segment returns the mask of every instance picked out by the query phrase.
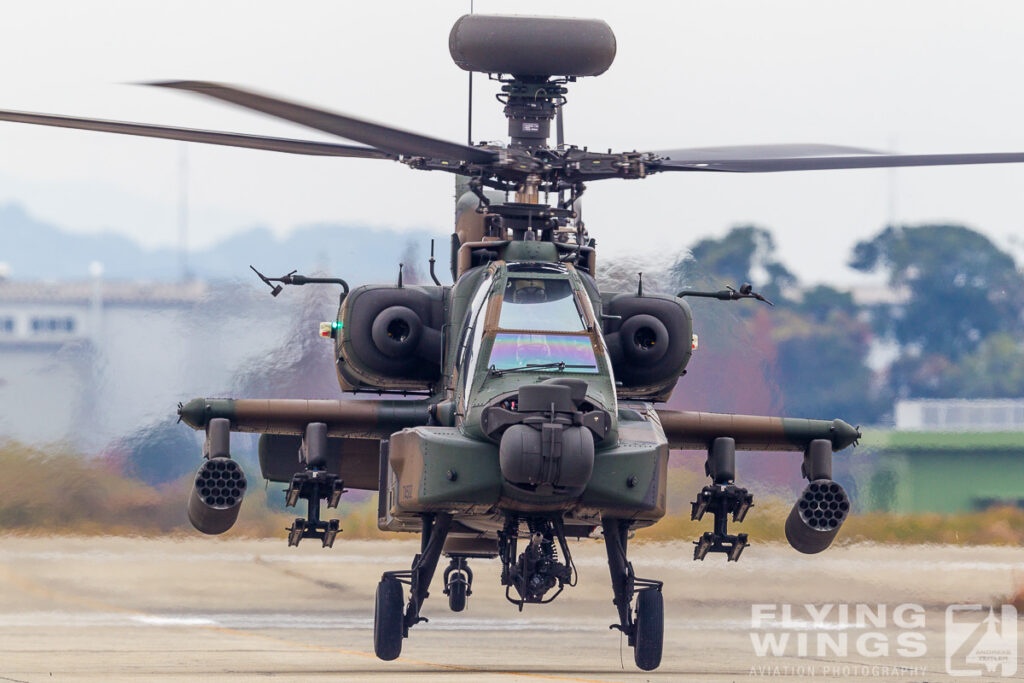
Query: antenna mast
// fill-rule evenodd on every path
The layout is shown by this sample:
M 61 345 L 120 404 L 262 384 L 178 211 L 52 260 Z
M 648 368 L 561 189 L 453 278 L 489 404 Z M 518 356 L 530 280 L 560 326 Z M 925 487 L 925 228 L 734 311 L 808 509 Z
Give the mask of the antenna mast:
M 179 164 L 179 194 L 178 217 L 178 255 L 179 277 L 182 282 L 186 282 L 189 278 L 188 261 L 188 142 L 183 142 L 180 147 Z
M 467 145 L 473 146 L 472 125 L 473 95 L 473 71 L 468 71 L 468 105 L 467 128 Z M 474 10 L 474 6 L 473 0 L 470 0 L 470 9 L 469 13 L 473 14 Z

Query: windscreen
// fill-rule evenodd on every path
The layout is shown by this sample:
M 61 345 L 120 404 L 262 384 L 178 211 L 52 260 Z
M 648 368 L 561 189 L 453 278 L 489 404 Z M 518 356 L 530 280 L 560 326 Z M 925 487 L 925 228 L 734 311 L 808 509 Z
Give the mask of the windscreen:
M 570 282 L 566 279 L 531 278 L 527 276 L 507 278 L 498 324 L 501 330 L 495 336 L 490 358 L 490 366 L 497 370 L 504 370 L 537 366 L 549 370 L 561 365 L 562 371 L 592 373 L 598 372 L 593 344 L 578 308 Z
M 546 369 L 554 369 L 563 364 L 564 371 L 572 372 L 597 373 L 598 369 L 591 339 L 586 335 L 498 332 L 495 337 L 490 357 L 490 365 L 497 370 L 504 370 L 534 366 L 542 366 Z

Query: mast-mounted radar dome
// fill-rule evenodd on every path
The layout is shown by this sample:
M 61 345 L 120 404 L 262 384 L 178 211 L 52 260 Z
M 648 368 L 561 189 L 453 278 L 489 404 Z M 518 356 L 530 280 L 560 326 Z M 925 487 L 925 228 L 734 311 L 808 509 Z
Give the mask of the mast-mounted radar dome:
M 472 14 L 463 16 L 453 25 L 449 38 L 449 51 L 454 62 L 463 70 L 522 77 L 584 77 L 601 75 L 611 66 L 616 53 L 616 38 L 607 22 L 595 19 Z

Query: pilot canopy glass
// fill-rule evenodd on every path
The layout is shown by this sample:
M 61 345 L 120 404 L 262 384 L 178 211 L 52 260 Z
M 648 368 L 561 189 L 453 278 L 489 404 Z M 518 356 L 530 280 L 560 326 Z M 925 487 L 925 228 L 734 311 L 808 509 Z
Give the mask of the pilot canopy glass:
M 495 335 L 489 361 L 491 367 L 497 370 L 543 366 L 549 371 L 552 364 L 564 364 L 563 371 L 590 373 L 599 372 L 592 342 L 571 285 L 567 279 L 533 278 L 528 277 L 509 277 L 506 282 L 498 323 L 499 330 Z
M 586 328 L 577 305 L 576 300 L 569 281 L 565 279 L 533 279 L 526 277 L 509 277 L 506 282 L 499 320 L 499 327 L 505 330 L 524 330 L 554 332 L 584 332 Z

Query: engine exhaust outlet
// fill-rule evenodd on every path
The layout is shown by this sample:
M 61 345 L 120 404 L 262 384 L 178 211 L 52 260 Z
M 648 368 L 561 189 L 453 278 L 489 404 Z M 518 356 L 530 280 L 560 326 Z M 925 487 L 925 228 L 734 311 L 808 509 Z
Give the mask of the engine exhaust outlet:
M 809 554 L 819 553 L 829 547 L 837 535 L 850 510 L 849 498 L 843 488 L 837 483 L 829 479 L 818 479 L 807 485 L 793 507 L 785 525 L 785 533 L 788 541 L 793 548 L 802 553 Z

